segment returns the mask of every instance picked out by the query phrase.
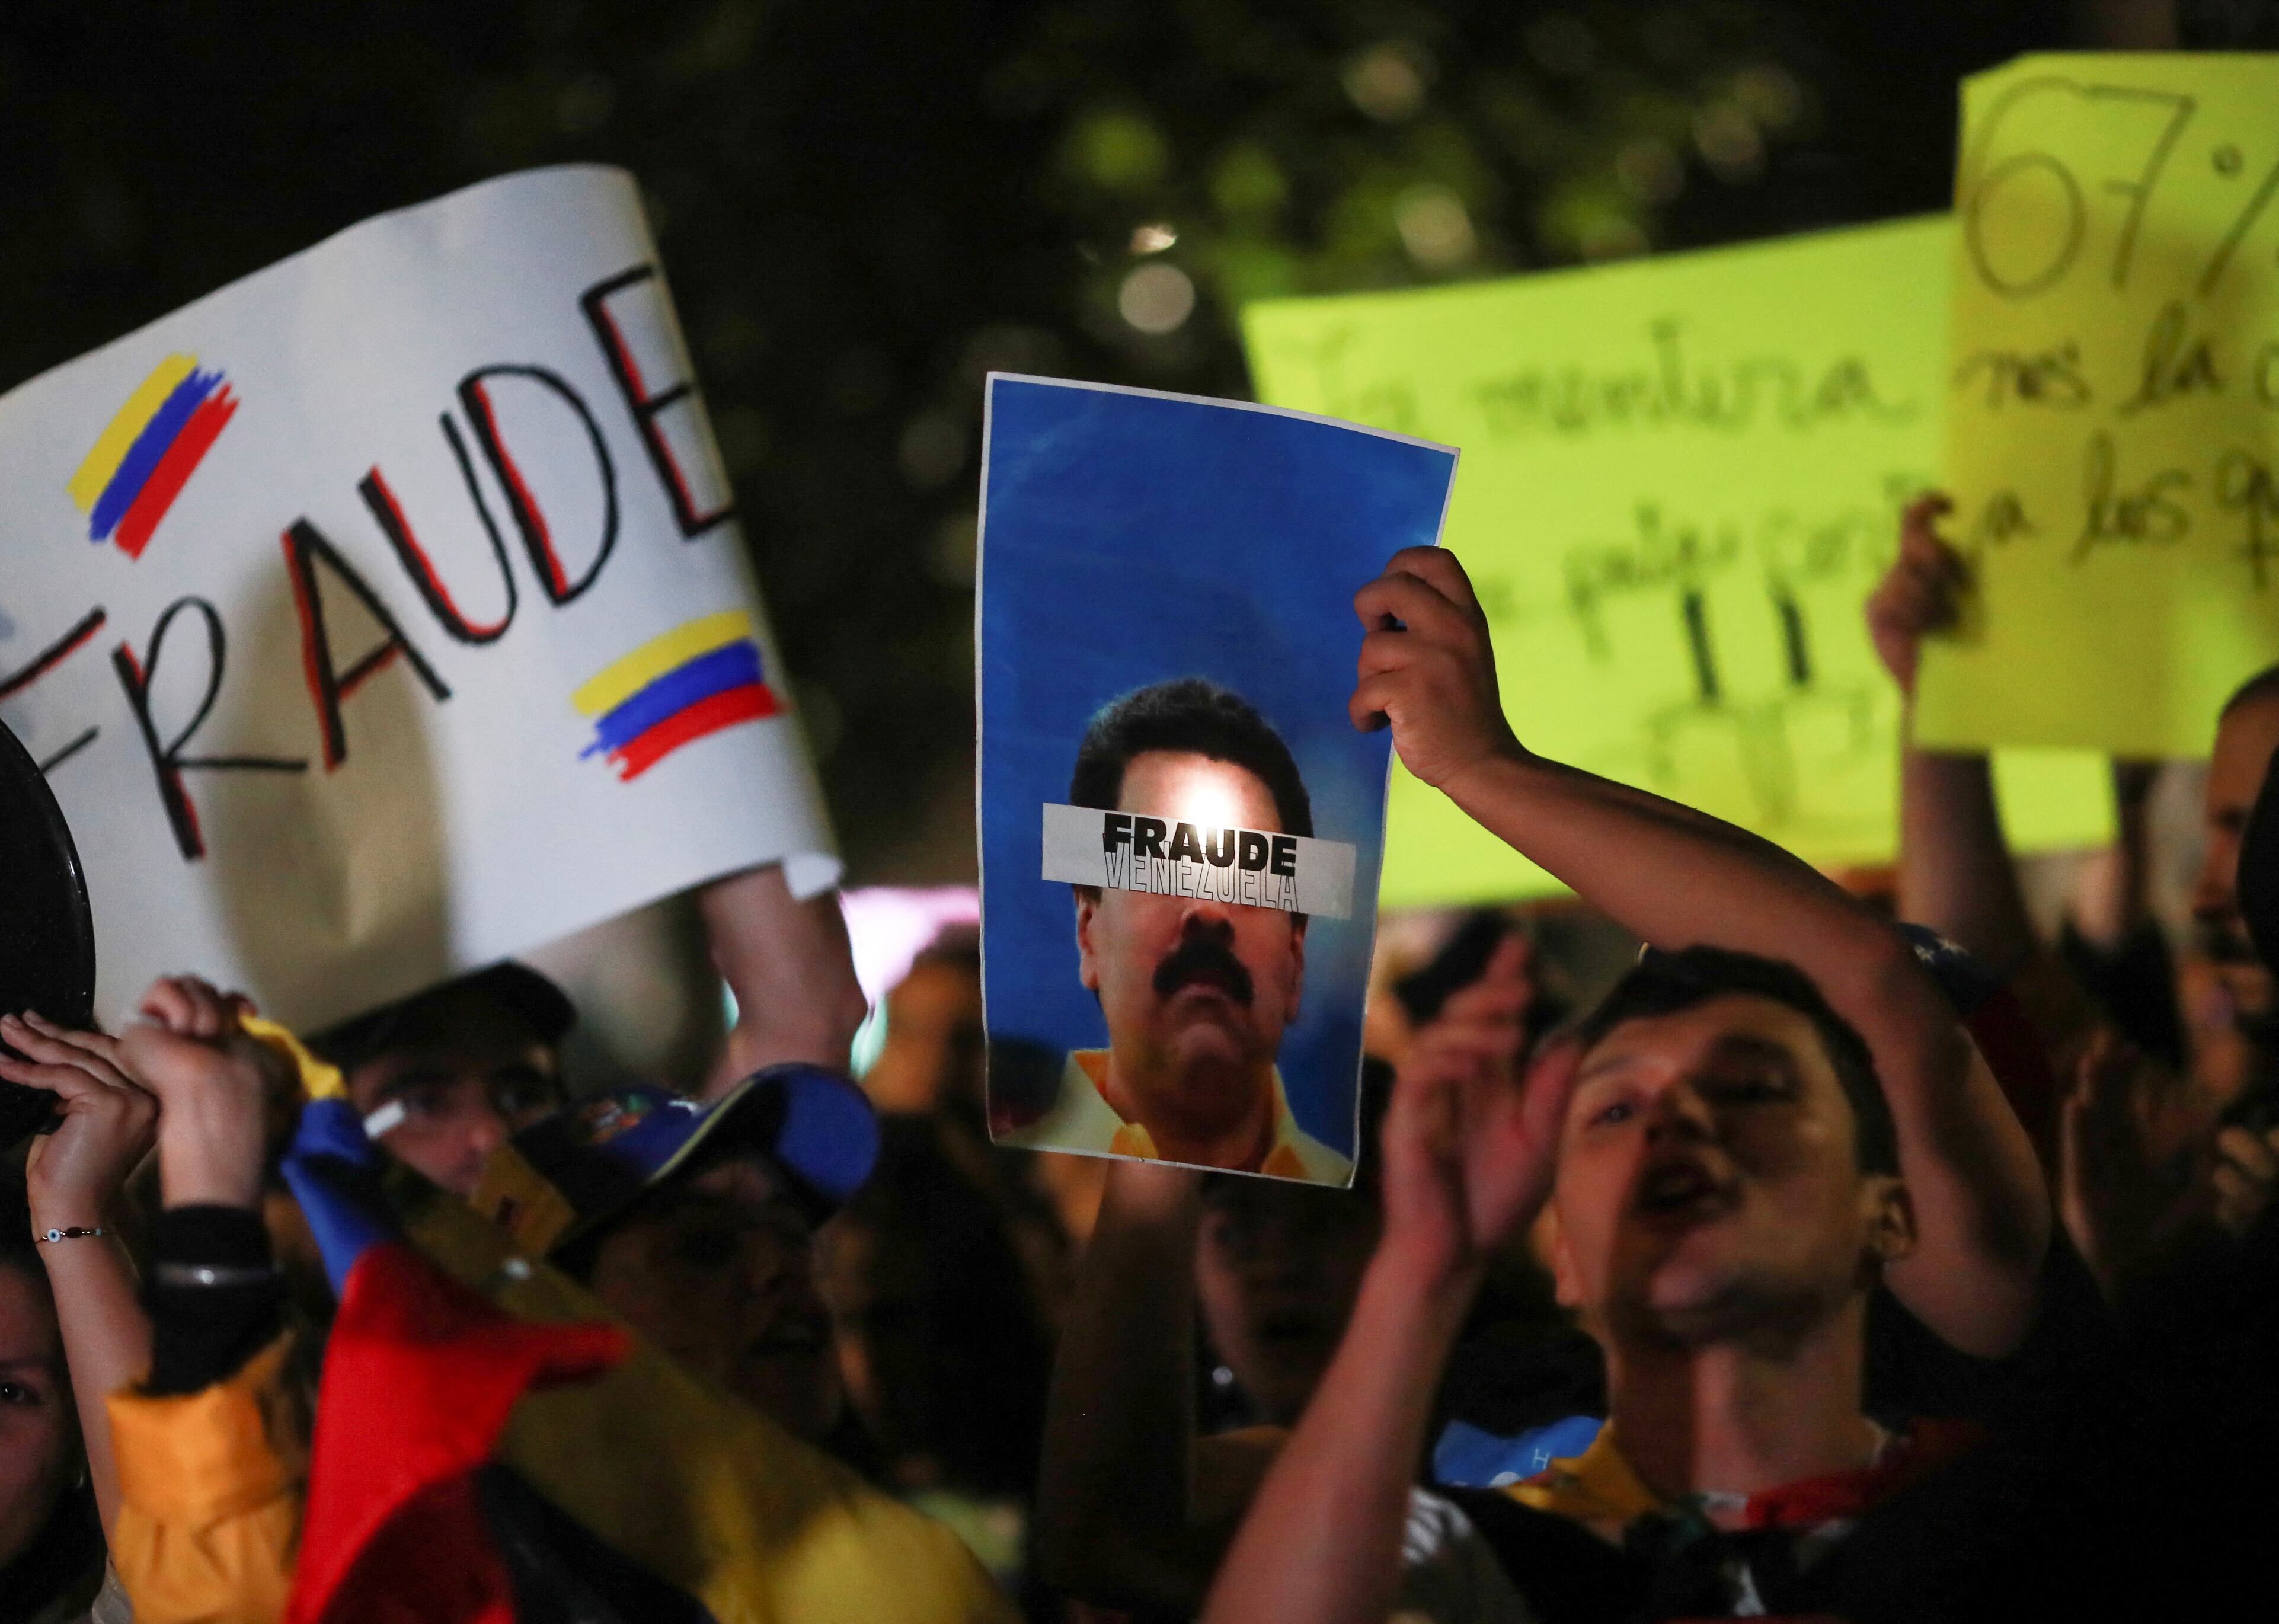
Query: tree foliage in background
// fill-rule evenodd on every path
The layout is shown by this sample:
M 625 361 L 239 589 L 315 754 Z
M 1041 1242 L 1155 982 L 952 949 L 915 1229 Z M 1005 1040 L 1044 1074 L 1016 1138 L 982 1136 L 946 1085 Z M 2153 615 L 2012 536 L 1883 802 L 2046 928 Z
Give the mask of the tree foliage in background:
M 1649 4 L 1500 0 L 12 0 L 0 20 L 1 382 L 19 381 L 359 219 L 509 170 L 569 160 L 624 164 L 641 179 L 838 823 L 858 878 L 949 878 L 971 872 L 973 509 L 982 379 L 992 369 L 1057 373 L 1232 396 L 1247 392 L 1233 318 L 1243 300 L 1507 273 L 1941 207 L 1948 183 L 1956 76 L 2064 34 L 2062 7 L 1873 0 L 1676 0 Z

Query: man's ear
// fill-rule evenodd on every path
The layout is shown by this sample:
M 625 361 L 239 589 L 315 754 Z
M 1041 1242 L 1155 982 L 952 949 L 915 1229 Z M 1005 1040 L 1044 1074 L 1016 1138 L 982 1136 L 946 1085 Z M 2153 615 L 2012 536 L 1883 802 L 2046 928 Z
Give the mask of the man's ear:
M 1302 993 L 1305 949 L 1308 919 L 1303 915 L 1293 915 L 1291 966 L 1285 1000 L 1285 1027 L 1295 1023 L 1299 1017 Z
M 1530 1242 L 1539 1259 L 1552 1272 L 1556 1303 L 1572 1310 L 1582 1306 L 1582 1296 L 1575 1270 L 1571 1248 L 1558 1218 L 1555 1204 L 1546 1203 L 1534 1225 Z
M 1096 887 L 1073 886 L 1077 946 L 1079 955 L 1079 981 L 1086 988 L 1098 993 L 1100 986 L 1092 933 L 1094 918 L 1101 901 L 1101 892 Z
M 1891 1175 L 1868 1175 L 1862 1178 L 1863 1262 L 1881 1270 L 1913 1254 L 1919 1238 L 1916 1215 L 1910 1191 L 1902 1178 Z

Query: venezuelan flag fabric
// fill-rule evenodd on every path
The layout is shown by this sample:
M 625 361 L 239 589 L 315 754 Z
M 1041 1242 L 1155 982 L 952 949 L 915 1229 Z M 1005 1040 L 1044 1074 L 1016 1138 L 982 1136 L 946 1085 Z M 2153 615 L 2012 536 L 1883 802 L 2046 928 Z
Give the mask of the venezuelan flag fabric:
M 248 1030 L 295 1053 L 311 1099 L 285 1169 L 341 1298 L 325 1359 L 304 1523 L 287 1624 L 1017 1624 L 1017 1613 L 957 1537 L 679 1367 L 610 1318 L 602 1305 L 550 1268 L 513 1253 L 506 1236 L 458 1201 L 425 1186 L 407 1199 L 364 1135 L 337 1076 L 270 1023 L 249 1019 Z

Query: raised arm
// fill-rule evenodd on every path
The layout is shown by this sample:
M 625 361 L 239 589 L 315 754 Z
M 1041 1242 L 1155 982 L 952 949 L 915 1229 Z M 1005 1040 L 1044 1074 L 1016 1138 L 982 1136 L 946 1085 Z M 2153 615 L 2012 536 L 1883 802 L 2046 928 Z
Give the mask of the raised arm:
M 703 887 L 698 896 L 714 961 L 736 999 L 739 1015 L 707 1092 L 717 1092 L 762 1067 L 783 1061 L 801 1061 L 844 1069 L 848 1064 L 851 1039 L 867 1013 L 836 892 L 802 900 L 792 894 L 779 864 L 731 874 Z
M 1366 631 L 1351 715 L 1361 727 L 1391 725 L 1403 762 L 1477 821 L 1649 943 L 1667 949 L 1709 944 L 1789 961 L 1806 972 L 1869 1045 L 1899 1130 L 1901 1161 L 1917 1210 L 1922 1245 L 1889 1281 L 1907 1306 L 1953 1345 L 1978 1356 L 1999 1356 L 2016 1345 L 2030 1321 L 2037 1277 L 2051 1228 L 2050 1202 L 2033 1149 L 1939 989 L 1890 925 L 1806 864 L 1771 843 L 1674 802 L 1532 755 L 1515 739 L 1500 707 L 1486 623 L 1460 563 L 1440 548 L 1407 548 L 1355 600 Z
M 1972 954 L 1995 974 L 2007 979 L 2026 966 L 2038 947 L 2000 823 L 1988 756 L 1983 752 L 1945 753 L 1922 750 L 1913 740 L 1914 695 L 1922 637 L 1953 624 L 1968 571 L 1961 558 L 1937 535 L 1935 523 L 1952 506 L 1941 494 L 1918 497 L 1903 512 L 1897 557 L 1868 601 L 1866 614 L 1871 642 L 1902 696 L 1901 819 L 1899 902 L 1900 916 L 1929 926 Z
M 1194 1439 L 1193 1342 L 1200 1173 L 1166 1165 L 1118 1160 L 1110 1164 L 1099 1217 L 1078 1267 L 1074 1297 L 1056 1353 L 1047 1407 L 1037 1503 L 1037 1553 L 1040 1574 L 1049 1584 L 1098 1605 L 1191 1615 L 1199 1605 L 1231 1529 L 1199 1530 L 1190 1523 L 1192 1454 Z
M 0 1078 L 54 1092 L 62 1101 L 62 1123 L 53 1135 L 35 1140 L 26 1169 L 33 1228 L 49 1275 L 97 1506 L 107 1535 L 116 1527 L 120 1492 L 105 1398 L 142 1378 L 150 1358 L 150 1326 L 137 1300 L 135 1278 L 119 1233 L 121 1189 L 154 1143 L 157 1101 L 125 1075 L 115 1040 L 99 1033 L 65 1030 L 35 1015 L 0 1017 L 0 1036 L 26 1060 L 0 1056 Z
M 1468 1312 L 1491 1252 L 1508 1234 L 1531 1220 L 1547 1199 L 1560 1130 L 1579 1053 L 1569 1045 L 1554 1046 L 1519 1084 L 1492 1057 L 1449 1044 L 1414 1053 L 1400 1069 L 1381 1137 L 1385 1225 L 1339 1347 L 1291 1439 L 1265 1478 L 1211 1590 L 1203 1624 L 1379 1624 L 1393 1611 L 1401 1578 L 1402 1530 L 1439 1376 Z

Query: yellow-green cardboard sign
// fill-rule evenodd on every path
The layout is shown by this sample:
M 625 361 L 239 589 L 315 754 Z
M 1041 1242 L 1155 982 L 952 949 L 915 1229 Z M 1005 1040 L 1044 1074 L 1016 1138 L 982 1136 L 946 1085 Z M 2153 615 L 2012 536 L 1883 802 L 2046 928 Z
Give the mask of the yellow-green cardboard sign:
M 1948 742 L 2083 745 L 2139 756 L 2205 755 L 2223 697 L 2279 655 L 2279 56 L 2030 56 L 1965 81 L 1953 262 L 1948 464 L 1958 504 L 1956 532 L 1977 565 L 1982 596 L 1958 640 L 1928 651 L 1922 682 L 1922 736 Z
M 1492 624 L 1505 705 L 1531 748 L 1730 818 L 1825 866 L 1888 862 L 1896 850 L 1898 696 L 1865 638 L 1861 603 L 1893 552 L 1898 507 L 1935 480 L 1943 435 L 1948 221 L 1943 217 L 1610 266 L 1437 289 L 1253 304 L 1243 318 L 1260 399 L 1453 443 L 1463 452 L 1445 537 L 1471 573 Z M 1388 905 L 1537 895 L 1558 887 L 1439 797 L 1396 770 L 1383 892 Z M 2040 752 L 1999 762 L 2008 831 L 2026 849 L 2093 844 L 2110 836 L 2110 799 L 2099 758 Z

